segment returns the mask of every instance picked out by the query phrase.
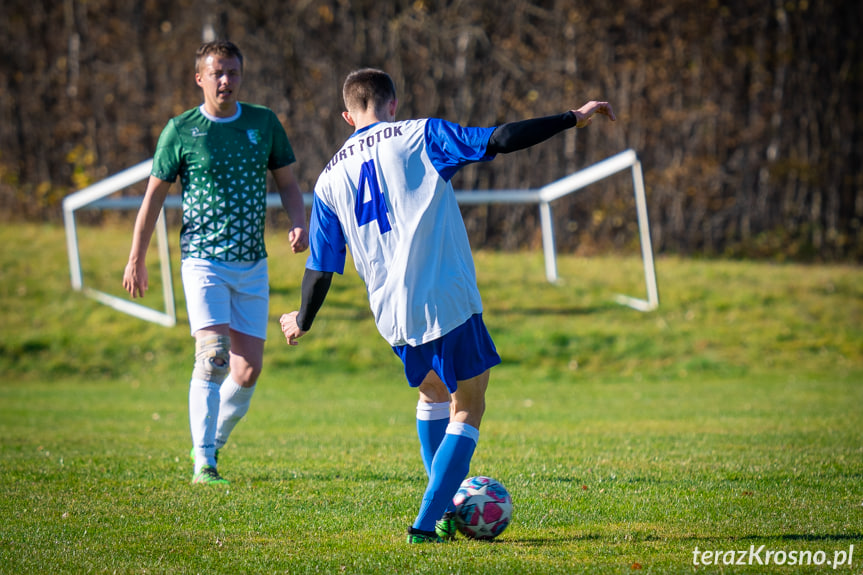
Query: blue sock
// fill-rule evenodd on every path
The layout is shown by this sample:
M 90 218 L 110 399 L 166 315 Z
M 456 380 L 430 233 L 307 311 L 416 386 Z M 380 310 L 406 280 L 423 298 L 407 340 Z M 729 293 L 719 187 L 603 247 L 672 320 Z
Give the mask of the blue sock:
M 451 505 L 452 499 L 461 483 L 466 477 L 469 471 L 471 459 L 475 449 L 479 435 L 479 430 L 465 423 L 450 423 L 447 427 L 445 436 L 439 447 L 432 463 L 430 477 L 417 518 L 412 527 L 424 531 L 434 531 L 435 523 Z
M 428 477 L 431 473 L 431 467 L 434 456 L 445 435 L 450 415 L 450 402 L 434 403 L 418 402 L 416 415 L 417 421 L 417 433 L 419 437 L 422 459 Z

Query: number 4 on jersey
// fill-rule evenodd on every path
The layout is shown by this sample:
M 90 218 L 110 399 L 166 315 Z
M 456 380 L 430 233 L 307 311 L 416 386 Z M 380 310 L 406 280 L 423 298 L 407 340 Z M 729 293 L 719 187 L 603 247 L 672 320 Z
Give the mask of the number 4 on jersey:
M 370 160 L 362 164 L 355 205 L 355 213 L 358 225 L 362 226 L 377 220 L 381 235 L 388 232 L 392 229 L 387 216 L 388 210 L 384 196 L 380 188 L 375 167 L 374 160 Z M 367 186 L 369 193 L 365 194 Z

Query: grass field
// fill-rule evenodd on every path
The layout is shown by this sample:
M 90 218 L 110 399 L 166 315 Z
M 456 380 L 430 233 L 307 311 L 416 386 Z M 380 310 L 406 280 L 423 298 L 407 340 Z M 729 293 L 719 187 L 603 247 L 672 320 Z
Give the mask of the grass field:
M 414 516 L 425 483 L 414 428 L 415 393 L 404 384 L 398 360 L 376 332 L 355 271 L 338 278 L 312 332 L 292 349 L 279 336 L 277 316 L 296 307 L 304 257 L 289 256 L 278 234 L 269 236 L 272 302 L 265 372 L 249 413 L 220 457 L 220 471 L 233 482 L 228 489 L 189 485 L 187 398 L 193 351 L 178 281 L 179 327 L 167 329 L 123 315 L 70 290 L 63 229 L 54 226 L 4 225 L 0 230 L 0 315 L 0 573 L 792 573 L 863 572 L 863 270 L 849 266 L 809 266 L 664 258 L 657 262 L 662 306 L 647 315 L 609 303 L 614 293 L 643 295 L 643 278 L 638 257 L 559 258 L 563 286 L 546 284 L 541 253 L 478 253 L 476 259 L 488 323 L 505 363 L 493 371 L 482 433 L 471 472 L 497 477 L 514 498 L 514 523 L 496 542 L 482 543 L 462 539 L 447 545 L 407 546 L 403 534 Z M 87 285 L 119 295 L 132 224 L 81 231 Z M 161 305 L 157 277 L 148 300 Z

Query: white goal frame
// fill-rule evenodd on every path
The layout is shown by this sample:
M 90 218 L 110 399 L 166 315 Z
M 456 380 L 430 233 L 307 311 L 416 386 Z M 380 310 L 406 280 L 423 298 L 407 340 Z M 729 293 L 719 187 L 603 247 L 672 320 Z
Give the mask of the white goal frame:
M 656 274 L 649 225 L 642 168 L 636 153 L 629 149 L 537 189 L 458 191 L 454 192 L 459 204 L 522 203 L 536 203 L 539 207 L 546 277 L 550 283 L 561 284 L 557 269 L 552 202 L 624 170 L 631 170 L 636 207 L 647 300 L 617 293 L 613 299 L 618 303 L 643 312 L 657 310 L 659 303 Z M 168 196 L 157 221 L 156 236 L 161 269 L 165 310 L 157 310 L 126 299 L 108 294 L 84 285 L 75 214 L 80 209 L 114 209 L 127 210 L 138 209 L 142 201 L 141 197 L 124 197 L 111 199 L 107 197 L 149 177 L 152 163 L 150 159 L 66 197 L 63 202 L 63 208 L 72 288 L 100 302 L 130 315 L 168 327 L 176 326 L 173 278 L 171 271 L 169 243 L 164 214 L 165 208 L 181 208 L 180 196 Z M 281 207 L 279 194 L 267 194 L 267 208 Z M 306 207 L 312 204 L 311 194 L 303 194 Z
M 130 206 L 123 206 L 118 199 L 107 205 L 103 198 L 148 178 L 152 165 L 152 159 L 141 163 L 70 195 L 63 199 L 63 208 L 72 288 L 102 303 L 127 314 L 168 327 L 176 326 L 176 314 L 168 237 L 164 211 L 164 206 L 160 212 L 155 229 L 159 256 L 165 309 L 161 311 L 85 286 L 80 258 L 80 249 L 77 238 L 77 228 L 75 214 L 77 210 L 89 208 L 128 209 L 141 205 L 141 198 L 130 198 L 137 201 Z

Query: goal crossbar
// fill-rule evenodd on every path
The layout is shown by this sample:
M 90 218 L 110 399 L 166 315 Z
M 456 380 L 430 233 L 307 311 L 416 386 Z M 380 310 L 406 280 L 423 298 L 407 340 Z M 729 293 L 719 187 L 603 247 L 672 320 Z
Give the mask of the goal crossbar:
M 647 299 L 618 294 L 613 299 L 618 303 L 643 312 L 658 309 L 659 301 L 642 169 L 636 153 L 631 148 L 537 189 L 455 191 L 458 204 L 538 204 L 539 210 L 547 282 L 560 283 L 557 267 L 552 202 L 622 171 L 631 170 Z M 169 243 L 163 210 L 181 208 L 181 199 L 178 195 L 167 196 L 156 225 L 156 237 L 160 262 L 165 310 L 158 310 L 88 287 L 84 285 L 75 215 L 76 211 L 84 209 L 135 210 L 141 205 L 142 197 L 107 198 L 113 194 L 148 178 L 153 163 L 150 159 L 68 196 L 63 200 L 63 208 L 72 288 L 90 297 L 127 314 L 170 327 L 176 325 L 173 279 L 171 272 Z M 282 206 L 279 194 L 271 193 L 267 195 L 267 208 L 276 208 Z M 311 194 L 304 194 L 304 204 L 308 207 L 312 204 Z

